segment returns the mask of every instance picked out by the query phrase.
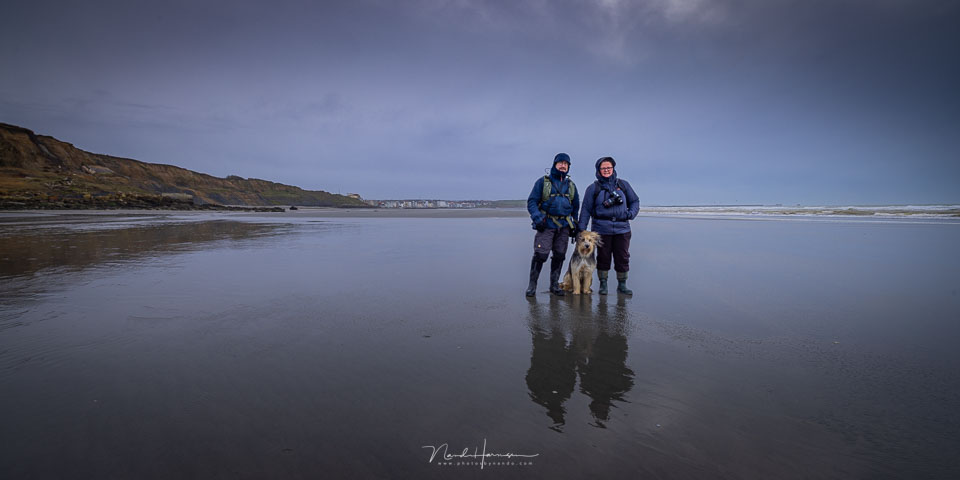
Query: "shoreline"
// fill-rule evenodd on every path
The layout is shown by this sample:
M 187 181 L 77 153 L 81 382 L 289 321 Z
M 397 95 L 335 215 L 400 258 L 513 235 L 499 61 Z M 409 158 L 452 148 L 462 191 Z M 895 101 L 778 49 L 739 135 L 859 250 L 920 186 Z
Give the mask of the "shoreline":
M 231 219 L 242 221 L 246 219 L 273 220 L 280 222 L 294 222 L 318 218 L 366 219 L 371 218 L 457 219 L 502 218 L 528 218 L 525 208 L 427 209 L 347 209 L 332 207 L 298 207 L 298 210 L 288 210 L 268 212 L 257 211 L 219 210 L 96 209 L 76 210 L 0 210 L 0 225 L 11 225 L 23 223 L 69 221 L 105 221 L 122 218 L 192 219 L 201 220 Z M 690 220 L 746 221 L 834 223 L 939 224 L 960 225 L 960 216 L 935 214 L 915 214 L 909 215 L 887 214 L 852 215 L 814 213 L 774 213 L 679 211 L 673 209 L 666 211 L 656 208 L 642 208 L 634 223 L 642 219 L 664 219 L 669 218 Z
M 0 209 L 0 217 L 22 217 L 44 215 L 95 215 L 100 216 L 112 214 L 132 215 L 139 214 L 153 215 L 180 214 L 242 214 L 281 213 L 286 217 L 350 217 L 359 218 L 382 217 L 415 218 L 470 218 L 483 217 L 498 218 L 527 217 L 526 207 L 425 208 L 385 208 L 381 207 L 349 208 L 329 206 L 298 206 L 294 207 L 280 206 L 208 205 L 185 208 L 177 202 L 145 207 L 130 205 L 125 208 L 40 208 Z M 742 205 L 640 206 L 637 217 L 713 218 L 778 218 L 879 219 L 960 219 L 960 204 L 890 204 L 886 205 L 810 205 L 783 206 L 779 205 Z

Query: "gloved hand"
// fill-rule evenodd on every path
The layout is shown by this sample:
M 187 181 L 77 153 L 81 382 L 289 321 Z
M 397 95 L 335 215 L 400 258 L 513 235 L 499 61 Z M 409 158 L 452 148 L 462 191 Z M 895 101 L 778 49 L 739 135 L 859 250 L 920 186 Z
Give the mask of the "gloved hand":
M 539 232 L 542 232 L 546 230 L 546 225 L 545 221 L 540 221 L 542 222 L 538 223 L 533 227 Z
M 543 231 L 545 227 L 544 223 L 545 217 L 541 215 L 537 215 L 535 216 L 531 216 L 531 227 L 539 232 Z

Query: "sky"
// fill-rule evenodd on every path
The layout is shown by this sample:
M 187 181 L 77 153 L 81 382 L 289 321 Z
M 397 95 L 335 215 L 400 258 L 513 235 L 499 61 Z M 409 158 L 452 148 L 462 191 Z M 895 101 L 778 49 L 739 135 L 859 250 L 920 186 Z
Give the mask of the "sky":
M 374 199 L 524 199 L 559 151 L 572 156 L 571 176 L 583 191 L 595 178 L 594 162 L 603 155 L 616 158 L 618 176 L 630 182 L 645 205 L 782 204 L 822 205 L 960 203 L 960 2 L 953 0 L 701 0 L 487 1 L 445 0 L 253 1 L 242 0 L 98 1 L 78 2 L 36 0 L 5 5 L 0 20 L 0 122 L 22 126 L 93 152 L 179 166 L 217 176 L 238 175 Z

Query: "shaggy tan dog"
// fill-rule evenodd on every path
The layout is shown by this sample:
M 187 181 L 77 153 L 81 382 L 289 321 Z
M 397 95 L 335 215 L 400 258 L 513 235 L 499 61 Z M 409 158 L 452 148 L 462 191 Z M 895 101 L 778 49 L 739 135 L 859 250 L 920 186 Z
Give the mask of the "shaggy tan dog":
M 598 233 L 590 231 L 582 231 L 577 236 L 575 251 L 571 257 L 566 274 L 560 284 L 561 288 L 574 294 L 592 294 L 592 288 L 593 273 L 596 268 L 596 249 L 602 242 Z

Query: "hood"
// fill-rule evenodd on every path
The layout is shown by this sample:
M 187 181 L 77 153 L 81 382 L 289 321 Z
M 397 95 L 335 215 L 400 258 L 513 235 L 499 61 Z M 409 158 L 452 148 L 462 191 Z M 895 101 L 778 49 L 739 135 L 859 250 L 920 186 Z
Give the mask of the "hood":
M 612 187 L 616 182 L 617 178 L 616 165 L 616 161 L 611 157 L 601 157 L 596 161 L 595 166 L 595 175 L 597 179 L 601 185 L 608 186 Z M 600 166 L 603 161 L 607 161 L 611 162 L 614 168 L 613 174 L 607 178 L 603 177 L 600 172 Z
M 569 155 L 561 152 L 557 154 L 554 158 L 551 169 L 550 174 L 551 177 L 561 182 L 569 173 L 569 167 L 568 169 L 568 173 L 561 172 L 556 168 L 556 164 L 560 162 L 567 162 L 569 166 L 571 163 Z

